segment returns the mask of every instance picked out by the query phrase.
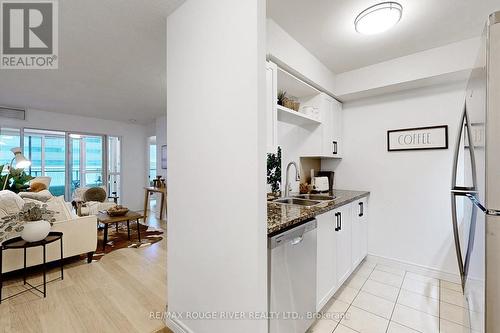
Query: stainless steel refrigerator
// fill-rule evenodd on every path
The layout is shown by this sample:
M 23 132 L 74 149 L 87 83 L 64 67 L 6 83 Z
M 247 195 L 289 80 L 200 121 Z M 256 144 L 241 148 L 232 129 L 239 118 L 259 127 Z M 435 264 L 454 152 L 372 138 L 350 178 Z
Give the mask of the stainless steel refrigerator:
M 500 11 L 490 15 L 483 34 L 476 64 L 469 78 L 459 132 L 456 139 L 451 194 L 453 228 L 456 251 L 464 295 L 463 311 L 467 331 L 492 333 L 500 332 Z

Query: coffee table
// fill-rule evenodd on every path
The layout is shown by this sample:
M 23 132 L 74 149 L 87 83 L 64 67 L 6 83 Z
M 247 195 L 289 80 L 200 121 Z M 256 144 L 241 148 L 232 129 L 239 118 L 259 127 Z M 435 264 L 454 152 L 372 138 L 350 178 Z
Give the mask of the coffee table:
M 108 213 L 99 212 L 97 216 L 98 223 L 104 224 L 104 238 L 103 251 L 105 251 L 108 235 L 108 224 L 115 224 L 118 231 L 118 223 L 126 222 L 128 231 L 128 238 L 130 241 L 130 221 L 136 221 L 137 225 L 138 238 L 141 242 L 140 228 L 139 223 L 139 219 L 144 218 L 143 214 L 131 211 L 128 211 L 126 215 L 113 217 L 107 214 Z

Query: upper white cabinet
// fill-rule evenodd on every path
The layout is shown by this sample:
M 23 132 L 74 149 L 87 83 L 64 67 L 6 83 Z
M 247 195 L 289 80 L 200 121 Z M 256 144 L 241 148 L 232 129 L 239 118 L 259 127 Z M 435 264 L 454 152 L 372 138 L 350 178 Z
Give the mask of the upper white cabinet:
M 267 134 L 267 153 L 276 153 L 278 143 L 277 142 L 277 66 L 273 63 L 267 61 L 266 68 L 266 112 L 267 120 L 266 118 Z
M 301 156 L 306 157 L 335 158 L 342 158 L 342 104 L 326 94 L 322 93 L 309 101 L 319 110 L 321 122 L 321 125 L 314 128 L 310 127 L 308 128 L 309 132 L 305 140 L 301 150 Z

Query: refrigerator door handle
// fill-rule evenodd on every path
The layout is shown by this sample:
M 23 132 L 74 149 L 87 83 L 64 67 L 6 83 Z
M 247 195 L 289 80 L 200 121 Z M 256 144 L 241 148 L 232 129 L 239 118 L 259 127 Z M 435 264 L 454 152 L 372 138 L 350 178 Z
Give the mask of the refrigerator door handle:
M 487 215 L 496 216 L 500 216 L 500 210 L 490 209 L 487 208 L 483 205 L 481 203 L 478 199 L 474 194 L 466 194 L 466 195 L 472 202 L 472 203 Z

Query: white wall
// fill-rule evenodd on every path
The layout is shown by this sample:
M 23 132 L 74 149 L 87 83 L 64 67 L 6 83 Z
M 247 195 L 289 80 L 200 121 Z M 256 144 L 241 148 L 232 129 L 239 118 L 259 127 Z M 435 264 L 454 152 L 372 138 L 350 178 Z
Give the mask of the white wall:
M 168 206 L 168 311 L 181 313 L 192 312 L 235 311 L 240 312 L 267 311 L 267 246 L 265 144 L 265 0 L 189 0 L 168 17 L 167 24 L 167 110 L 167 138 L 169 149 L 168 183 L 169 187 Z M 184 318 L 167 322 L 177 333 L 183 331 L 201 333 L 256 333 L 267 332 L 267 322 L 263 320 L 195 320 Z
M 267 51 L 268 55 L 272 56 L 272 60 L 282 67 L 289 70 L 292 69 L 293 74 L 300 74 L 301 77 L 306 78 L 317 87 L 319 87 L 326 92 L 333 93 L 335 86 L 335 78 L 333 73 L 311 53 L 293 38 L 274 21 L 271 19 L 267 19 Z
M 0 118 L 0 127 L 28 128 L 45 129 L 65 131 L 72 131 L 88 133 L 103 134 L 122 137 L 122 192 L 121 196 L 122 204 L 127 206 L 133 210 L 142 210 L 144 197 L 143 187 L 145 186 L 147 179 L 147 152 L 146 148 L 147 138 L 147 127 L 130 123 L 64 114 L 30 109 L 27 113 L 27 120 L 23 121 L 4 118 Z
M 427 84 L 430 78 L 452 81 L 458 79 L 462 80 L 467 78 L 470 71 L 474 65 L 479 47 L 480 37 L 461 41 L 383 62 L 336 75 L 335 80 L 335 94 L 344 101 L 356 99 L 369 94 L 378 95 L 386 93 L 388 88 L 393 92 L 400 89 L 417 88 L 407 86 L 411 83 L 422 86 Z
M 451 226 L 450 195 L 453 147 L 465 95 L 464 84 L 450 86 L 443 86 L 409 91 L 357 102 L 344 104 L 344 158 L 339 162 L 322 162 L 323 169 L 335 169 L 337 188 L 370 190 L 369 253 L 428 267 L 442 271 L 458 274 Z M 387 152 L 387 130 L 425 126 L 448 125 L 450 147 L 446 150 Z

